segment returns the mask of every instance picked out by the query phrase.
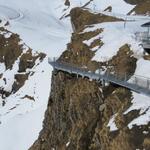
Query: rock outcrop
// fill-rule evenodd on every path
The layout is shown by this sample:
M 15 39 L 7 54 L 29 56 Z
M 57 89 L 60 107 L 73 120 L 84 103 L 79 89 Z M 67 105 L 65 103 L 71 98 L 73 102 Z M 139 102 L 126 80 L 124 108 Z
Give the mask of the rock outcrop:
M 129 14 L 142 15 L 150 15 L 150 1 L 148 0 L 132 0 L 134 1 L 130 0 L 124 0 L 126 1 L 130 3 L 130 4 L 134 4 L 135 6 L 135 8 L 129 12 Z
M 44 59 L 45 55 L 46 54 L 40 53 L 33 53 L 31 49 L 22 42 L 18 35 L 11 32 L 2 27 L 0 29 L 0 42 L 1 40 L 0 47 L 0 62 L 3 67 L 1 65 L 2 71 L 1 73 L 0 71 L 0 78 L 3 82 L 3 85 L 1 81 L 0 94 L 1 99 L 2 97 L 3 103 L 4 105 L 5 103 L 5 99 L 10 95 L 15 93 L 23 86 L 25 82 L 28 78 L 28 76 L 32 75 L 35 72 L 30 72 L 29 69 L 32 69 L 35 65 L 36 60 L 38 60 L 38 58 L 41 62 Z M 14 80 L 12 81 L 11 85 L 7 85 L 9 81 L 10 80 L 8 75 L 5 76 L 5 72 L 9 71 L 14 73 Z M 9 87 L 8 89 L 6 88 Z M 27 70 L 28 68 L 28 72 Z

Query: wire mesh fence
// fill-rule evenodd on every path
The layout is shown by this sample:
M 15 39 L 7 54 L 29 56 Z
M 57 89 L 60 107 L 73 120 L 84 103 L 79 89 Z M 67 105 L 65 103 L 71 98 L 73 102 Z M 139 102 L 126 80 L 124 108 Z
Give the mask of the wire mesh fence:
M 147 40 L 148 36 L 148 32 L 136 32 L 135 34 L 135 38 L 138 42 L 139 41 Z
M 94 72 L 87 70 L 87 68 L 82 68 L 74 64 L 72 64 L 65 62 L 60 61 L 58 58 L 49 58 L 48 61 L 54 68 L 60 70 L 75 74 L 80 75 L 84 77 L 90 77 L 88 78 L 93 79 L 99 80 L 101 79 L 121 85 L 130 89 L 141 90 L 143 91 L 145 89 L 150 91 L 150 78 L 147 78 L 143 76 L 133 75 L 132 76 L 126 73 L 122 74 L 117 73 L 113 73 L 109 71 L 102 72 L 101 69 L 98 69 L 98 71 Z

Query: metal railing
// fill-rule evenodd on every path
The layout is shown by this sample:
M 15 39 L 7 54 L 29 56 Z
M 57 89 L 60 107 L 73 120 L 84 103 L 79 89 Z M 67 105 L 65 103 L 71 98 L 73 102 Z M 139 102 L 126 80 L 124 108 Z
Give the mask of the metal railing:
M 144 49 L 145 48 L 150 48 L 150 36 L 148 32 L 136 32 L 135 35 L 135 39 L 140 42 L 141 42 L 141 43 Z
M 101 71 L 101 69 L 97 69 L 99 70 L 95 72 L 90 71 L 86 68 L 84 68 L 77 66 L 73 64 L 68 63 L 60 61 L 59 59 L 53 58 L 52 60 L 50 57 L 48 61 L 54 68 L 55 69 L 59 70 L 73 74 L 77 74 L 77 76 L 79 75 L 83 77 L 87 77 L 91 79 L 100 80 L 101 80 L 113 83 L 129 89 L 136 92 L 141 93 L 145 95 L 146 95 L 150 96 L 150 78 L 147 78 L 142 76 L 134 75 L 132 76 L 125 73 L 126 74 L 115 74 L 108 71 L 104 72 Z
M 148 32 L 136 32 L 135 35 L 135 37 L 137 41 L 142 41 L 143 39 L 147 39 L 148 37 Z

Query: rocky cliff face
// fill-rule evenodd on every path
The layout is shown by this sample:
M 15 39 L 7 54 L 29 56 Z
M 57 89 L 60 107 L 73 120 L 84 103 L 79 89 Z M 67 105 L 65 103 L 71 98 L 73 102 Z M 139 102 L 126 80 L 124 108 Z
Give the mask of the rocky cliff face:
M 126 2 L 130 4 L 135 5 L 140 4 L 140 3 L 148 1 L 149 0 L 123 0 Z
M 139 116 L 139 110 L 134 110 L 126 114 L 123 113 L 133 104 L 131 102 L 133 98 L 131 93 L 128 89 L 112 84 L 107 84 L 104 88 L 101 82 L 93 81 L 86 78 L 79 77 L 60 71 L 54 70 L 52 78 L 52 89 L 50 94 L 49 101 L 42 130 L 37 141 L 33 145 L 30 150 L 86 150 L 130 150 L 141 149 L 150 150 L 150 142 L 149 125 L 135 126 L 131 129 L 127 128 L 130 121 Z M 106 71 L 111 71 L 117 74 L 123 74 L 127 73 L 131 76 L 135 71 L 137 59 L 133 57 L 133 53 L 128 44 L 122 45 L 115 56 L 111 60 L 104 62 L 97 62 L 91 60 L 96 51 L 91 51 L 90 49 L 95 46 L 101 47 L 104 43 L 101 39 L 95 41 L 89 46 L 82 42 L 104 32 L 102 28 L 94 31 L 82 33 L 85 26 L 89 26 L 94 23 L 109 22 L 121 20 L 116 18 L 106 16 L 98 14 L 93 14 L 85 10 L 78 8 L 71 11 L 71 16 L 75 31 L 72 36 L 71 42 L 68 45 L 67 49 L 58 60 L 68 62 L 80 66 L 86 66 L 88 70 L 96 71 L 96 69 L 105 67 Z M 109 123 L 114 121 L 115 130 L 110 128 Z
M 144 15 L 142 14 L 147 15 L 149 15 L 150 13 L 150 1 L 148 0 L 124 0 L 127 2 L 136 6 L 135 7 L 132 11 L 131 9 L 131 13 L 130 11 L 129 14 L 133 14 Z
M 45 55 L 46 54 L 38 53 L 33 53 L 31 49 L 22 42 L 18 35 L 11 32 L 10 32 L 2 27 L 0 29 L 0 42 L 1 40 L 0 47 L 0 61 L 1 65 L 0 76 L 1 81 L 0 92 L 0 96 L 2 105 L 4 106 L 6 102 L 5 102 L 7 98 L 8 97 L 12 94 L 16 93 L 24 84 L 28 77 L 35 73 L 30 71 L 35 65 L 35 62 L 38 60 L 42 61 L 44 59 Z M 10 75 L 9 73 L 10 71 Z

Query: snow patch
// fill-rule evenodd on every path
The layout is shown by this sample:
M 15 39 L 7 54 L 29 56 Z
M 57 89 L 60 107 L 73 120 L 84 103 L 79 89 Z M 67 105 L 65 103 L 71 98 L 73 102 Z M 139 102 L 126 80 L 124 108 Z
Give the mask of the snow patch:
M 111 119 L 110 119 L 108 124 L 107 127 L 110 127 L 110 131 L 117 131 L 118 129 L 115 123 L 115 117 L 118 115 L 116 114 L 114 115 L 113 115 Z
M 133 92 L 132 91 L 133 96 L 132 105 L 125 113 L 124 111 L 124 115 L 125 115 L 133 110 L 140 110 L 140 112 L 139 117 L 138 117 L 130 122 L 128 125 L 128 126 L 130 129 L 135 125 L 139 126 L 142 125 L 147 125 L 149 123 L 150 119 L 150 98 L 146 96 Z
M 83 41 L 83 43 L 89 46 L 91 46 L 92 43 L 96 40 L 101 39 L 101 35 L 100 34 L 96 36 L 91 38 L 91 39 Z
M 129 123 L 128 126 L 130 129 L 135 125 L 139 126 L 142 125 L 147 125 L 150 121 L 150 97 L 145 96 L 134 92 L 132 92 L 133 98 L 132 102 L 132 106 L 125 112 L 123 113 L 126 114 L 132 111 L 133 110 L 139 110 L 140 112 L 139 117 L 136 118 Z M 135 75 L 142 76 L 140 77 L 145 78 L 145 81 L 143 81 L 140 83 L 138 84 L 142 84 L 146 86 L 147 86 L 147 80 L 146 78 L 150 79 L 150 61 L 148 60 L 146 60 L 142 58 L 141 58 L 139 59 L 138 59 L 135 72 Z M 146 87 L 150 89 L 150 85 L 149 87 Z M 131 79 L 132 81 L 132 78 Z
M 95 25 L 88 27 L 83 31 L 85 32 L 94 31 L 101 28 L 102 30 L 103 28 L 103 32 L 99 35 L 90 39 L 91 40 L 85 41 L 83 42 L 89 45 L 93 42 L 92 41 L 98 38 L 101 38 L 102 42 L 104 43 L 100 48 L 96 47 L 96 51 L 95 55 L 92 60 L 99 61 L 108 61 L 113 58 L 112 57 L 116 55 L 118 51 L 123 45 L 127 44 L 131 47 L 130 48 L 134 53 L 133 57 L 139 58 L 143 56 L 143 49 L 135 39 L 134 36 L 134 34 L 136 31 L 141 29 L 140 27 L 140 23 L 135 22 L 130 23 L 124 29 L 124 23 L 122 22 L 112 22 L 108 23 L 96 24 Z
M 66 143 L 66 147 L 68 147 L 70 145 L 70 141 Z

